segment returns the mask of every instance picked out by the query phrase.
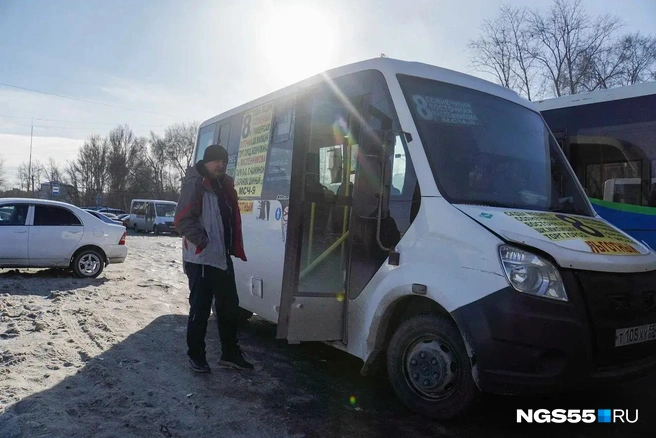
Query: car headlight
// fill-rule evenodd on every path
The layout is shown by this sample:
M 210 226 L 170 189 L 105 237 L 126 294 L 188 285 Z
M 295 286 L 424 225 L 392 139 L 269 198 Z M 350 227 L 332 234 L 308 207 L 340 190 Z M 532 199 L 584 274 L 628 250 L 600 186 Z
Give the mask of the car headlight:
M 541 257 L 523 250 L 507 245 L 502 245 L 499 249 L 503 269 L 509 282 L 517 291 L 541 297 L 549 298 L 562 301 L 568 301 L 568 299 L 562 279 L 559 272 L 553 264 Z

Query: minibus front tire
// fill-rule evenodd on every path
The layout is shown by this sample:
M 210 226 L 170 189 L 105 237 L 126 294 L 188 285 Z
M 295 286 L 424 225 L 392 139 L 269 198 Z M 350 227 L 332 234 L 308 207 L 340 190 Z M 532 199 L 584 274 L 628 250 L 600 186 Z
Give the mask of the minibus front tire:
M 420 414 L 434 419 L 445 420 L 455 419 L 466 414 L 477 402 L 480 392 L 472 377 L 471 363 L 459 331 L 453 322 L 444 316 L 433 314 L 421 314 L 408 319 L 399 326 L 392 337 L 387 350 L 387 365 L 390 382 L 399 399 L 410 409 Z

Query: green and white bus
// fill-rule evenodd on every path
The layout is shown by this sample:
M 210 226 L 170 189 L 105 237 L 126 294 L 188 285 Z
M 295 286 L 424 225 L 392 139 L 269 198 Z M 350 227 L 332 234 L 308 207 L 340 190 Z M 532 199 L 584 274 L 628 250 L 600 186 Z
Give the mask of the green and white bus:
M 561 145 L 577 176 L 600 215 L 636 239 L 656 249 L 656 81 L 609 89 L 583 93 L 544 100 L 535 103 Z

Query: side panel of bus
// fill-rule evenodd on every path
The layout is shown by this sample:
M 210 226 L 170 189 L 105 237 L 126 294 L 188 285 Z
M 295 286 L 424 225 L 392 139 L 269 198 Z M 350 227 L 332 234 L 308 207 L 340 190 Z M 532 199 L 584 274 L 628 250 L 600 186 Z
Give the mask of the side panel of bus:
M 279 325 L 278 337 L 294 341 L 348 341 L 347 324 L 348 303 L 359 295 L 387 259 L 389 252 L 409 225 L 413 207 L 412 200 L 418 196 L 416 178 L 399 136 L 391 135 L 384 145 L 384 130 L 400 129 L 383 75 L 377 71 L 365 71 L 332 80 L 277 100 L 265 103 L 202 128 L 199 133 L 195 159 L 199 161 L 208 145 L 218 142 L 229 152 L 228 173 L 234 177 L 240 206 L 247 263 L 235 258 L 235 269 L 241 307 Z M 380 197 L 382 197 L 382 231 L 376 230 Z

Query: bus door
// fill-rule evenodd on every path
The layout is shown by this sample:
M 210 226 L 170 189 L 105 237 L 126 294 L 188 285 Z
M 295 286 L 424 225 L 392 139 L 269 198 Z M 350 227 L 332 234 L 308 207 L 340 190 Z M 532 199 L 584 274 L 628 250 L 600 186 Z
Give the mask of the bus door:
M 310 341 L 345 341 L 349 291 L 354 287 L 361 288 L 377 270 L 372 261 L 368 261 L 362 247 L 376 239 L 371 233 L 376 227 L 362 226 L 360 215 L 365 216 L 373 225 L 380 202 L 384 156 L 381 142 L 376 134 L 368 130 L 367 120 L 370 116 L 368 96 L 338 96 L 329 89 L 317 88 L 297 98 L 286 253 L 277 336 L 291 342 Z M 366 279 L 354 273 L 365 273 Z
M 146 203 L 146 207 L 145 222 L 144 227 L 147 232 L 153 231 L 153 227 L 155 222 L 155 204 L 152 202 L 148 202 Z

